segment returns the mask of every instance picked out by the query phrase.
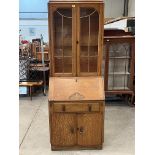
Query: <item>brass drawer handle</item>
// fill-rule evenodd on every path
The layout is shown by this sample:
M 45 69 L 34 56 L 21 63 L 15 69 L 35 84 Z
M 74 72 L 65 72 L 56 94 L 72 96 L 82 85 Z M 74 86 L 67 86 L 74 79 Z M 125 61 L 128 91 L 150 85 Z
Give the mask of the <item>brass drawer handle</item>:
M 64 104 L 62 107 L 62 111 L 65 112 L 66 110 L 66 108 Z
M 92 110 L 92 105 L 88 105 L 88 109 L 90 113 Z

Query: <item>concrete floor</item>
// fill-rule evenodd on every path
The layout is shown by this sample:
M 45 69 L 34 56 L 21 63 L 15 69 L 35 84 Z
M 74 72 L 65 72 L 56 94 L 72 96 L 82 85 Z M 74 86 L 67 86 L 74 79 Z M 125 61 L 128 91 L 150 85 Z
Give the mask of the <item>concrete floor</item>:
M 50 147 L 49 136 L 48 115 L 47 96 L 35 96 L 31 102 L 29 97 L 24 97 L 20 98 L 20 106 L 19 104 L 20 112 L 20 118 L 19 122 L 20 122 L 19 126 L 20 132 L 19 138 L 20 146 L 20 155 L 76 155 L 102 155 L 100 154 L 109 155 L 134 155 L 134 149 L 135 143 L 134 138 L 134 130 L 135 118 L 134 120 L 135 109 L 126 105 L 113 105 L 107 104 L 105 110 L 105 141 L 102 150 L 98 150 L 66 151 L 51 151 Z

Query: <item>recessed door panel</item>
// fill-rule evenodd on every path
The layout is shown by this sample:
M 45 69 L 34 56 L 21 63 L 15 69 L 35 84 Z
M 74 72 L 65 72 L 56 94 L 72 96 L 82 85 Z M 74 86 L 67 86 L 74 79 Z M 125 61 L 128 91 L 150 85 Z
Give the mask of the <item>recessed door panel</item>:
M 102 143 L 102 115 L 99 113 L 90 113 L 86 114 L 79 114 L 78 117 L 78 145 L 83 146 L 92 146 L 101 145 Z
M 64 114 L 58 113 L 54 113 L 52 116 L 52 133 L 51 131 L 52 135 L 52 144 L 56 146 L 70 146 L 75 145 L 77 141 L 76 138 L 76 114 L 68 114 L 62 113 Z

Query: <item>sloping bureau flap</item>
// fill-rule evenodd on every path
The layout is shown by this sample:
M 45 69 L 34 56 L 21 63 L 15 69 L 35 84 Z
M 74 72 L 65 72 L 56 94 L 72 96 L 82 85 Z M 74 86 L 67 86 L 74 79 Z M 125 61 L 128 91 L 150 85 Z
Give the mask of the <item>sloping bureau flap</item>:
M 49 81 L 49 91 L 48 100 L 51 101 L 70 101 L 87 100 L 103 100 L 105 99 L 104 90 L 104 82 L 102 77 L 51 77 Z

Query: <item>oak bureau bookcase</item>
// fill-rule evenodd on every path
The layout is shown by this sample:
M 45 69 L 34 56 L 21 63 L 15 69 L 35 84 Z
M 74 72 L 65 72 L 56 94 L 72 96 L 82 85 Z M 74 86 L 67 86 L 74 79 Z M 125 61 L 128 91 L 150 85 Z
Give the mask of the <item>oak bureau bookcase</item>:
M 53 0 L 48 2 L 48 14 L 49 36 L 50 73 L 48 103 L 49 101 L 49 114 L 50 136 L 51 148 L 52 150 L 75 149 L 101 149 L 104 138 L 104 102 L 105 98 L 104 91 L 104 81 L 101 75 L 101 66 L 103 51 L 103 38 L 104 4 L 102 0 L 62 0 Z

